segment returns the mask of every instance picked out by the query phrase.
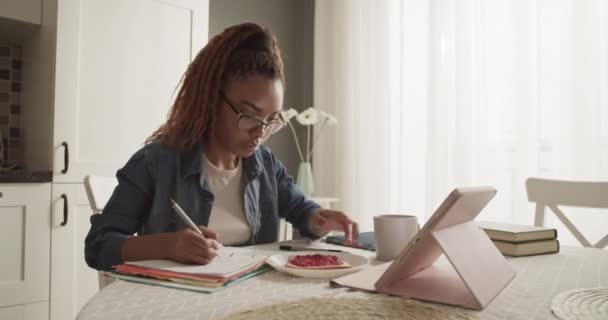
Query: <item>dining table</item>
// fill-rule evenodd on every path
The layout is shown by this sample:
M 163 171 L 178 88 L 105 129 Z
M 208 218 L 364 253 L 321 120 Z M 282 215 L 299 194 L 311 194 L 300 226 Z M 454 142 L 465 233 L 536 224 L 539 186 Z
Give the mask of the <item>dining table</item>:
M 213 293 L 203 293 L 119 280 L 114 281 L 102 289 L 89 300 L 79 313 L 77 319 L 84 320 L 131 319 L 221 319 L 235 313 L 271 305 L 291 302 L 313 297 L 324 299 L 355 298 L 368 299 L 386 297 L 381 294 L 357 291 L 352 289 L 332 286 L 328 280 L 298 277 L 273 270 Z M 482 310 L 474 310 L 425 302 L 435 307 L 461 311 L 477 319 L 557 319 L 551 309 L 552 300 L 560 293 L 577 288 L 595 288 L 608 286 L 608 251 L 594 248 L 570 247 L 562 247 L 558 253 L 513 258 L 506 258 L 516 271 L 516 277 Z M 376 264 L 373 251 L 323 244 L 327 248 L 340 249 L 371 258 L 371 264 Z M 279 253 L 279 243 L 256 246 L 256 249 Z

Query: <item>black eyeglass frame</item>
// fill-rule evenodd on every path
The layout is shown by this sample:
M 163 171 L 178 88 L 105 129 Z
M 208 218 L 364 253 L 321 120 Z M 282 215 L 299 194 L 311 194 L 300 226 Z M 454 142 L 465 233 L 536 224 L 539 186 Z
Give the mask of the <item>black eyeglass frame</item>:
M 272 120 L 267 122 L 259 117 L 249 114 L 243 112 L 230 101 L 223 92 L 219 92 L 222 99 L 237 115 L 236 126 L 240 129 L 244 131 L 248 131 L 255 130 L 261 127 L 264 129 L 271 128 L 277 128 L 270 130 L 265 130 L 265 136 L 269 136 L 276 133 L 282 129 L 287 126 L 287 122 L 284 120 L 283 116 L 279 111 L 278 117 L 280 118 L 277 120 Z M 258 125 L 249 128 L 247 127 L 243 127 L 238 123 L 242 123 L 242 119 L 252 119 L 257 121 Z M 277 126 L 279 127 L 272 127 Z

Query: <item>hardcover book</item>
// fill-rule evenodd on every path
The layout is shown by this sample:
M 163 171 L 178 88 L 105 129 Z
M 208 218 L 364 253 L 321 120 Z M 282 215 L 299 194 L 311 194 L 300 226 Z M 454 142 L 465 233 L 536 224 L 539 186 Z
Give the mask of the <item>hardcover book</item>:
M 493 242 L 499 251 L 504 255 L 512 256 L 516 257 L 559 252 L 559 241 L 555 239 L 551 240 L 542 240 L 523 242 L 517 243 L 498 241 L 494 240 Z
M 537 240 L 549 240 L 557 238 L 557 230 L 550 228 L 532 226 L 497 222 L 481 221 L 477 223 L 484 231 L 490 239 L 506 242 L 512 242 L 516 243 Z

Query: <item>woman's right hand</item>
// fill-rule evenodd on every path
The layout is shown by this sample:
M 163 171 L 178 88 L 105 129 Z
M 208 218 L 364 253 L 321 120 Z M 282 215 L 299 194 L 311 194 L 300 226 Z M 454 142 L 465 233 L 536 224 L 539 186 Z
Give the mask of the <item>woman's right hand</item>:
M 218 234 L 212 230 L 200 225 L 199 229 L 204 233 L 201 235 L 188 228 L 180 230 L 174 233 L 174 239 L 172 247 L 169 253 L 169 258 L 172 260 L 183 263 L 189 263 L 205 265 L 211 262 L 217 255 L 217 251 L 220 247 L 219 238 Z

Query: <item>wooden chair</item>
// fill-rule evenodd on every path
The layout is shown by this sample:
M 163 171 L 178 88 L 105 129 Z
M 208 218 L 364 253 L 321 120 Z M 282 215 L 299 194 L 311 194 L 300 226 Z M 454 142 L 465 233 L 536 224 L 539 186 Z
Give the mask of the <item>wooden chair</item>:
M 534 178 L 530 178 L 526 180 L 526 188 L 529 202 L 536 202 L 535 221 L 535 226 L 543 226 L 544 222 L 545 207 L 548 207 L 584 247 L 605 248 L 608 244 L 608 234 L 605 236 L 594 245 L 591 244 L 561 210 L 558 206 L 566 206 L 596 208 L 608 208 L 608 182 L 597 182 L 565 181 Z
M 89 175 L 84 178 L 84 184 L 86 192 L 91 208 L 94 213 L 101 213 L 105 205 L 108 201 L 112 194 L 115 188 L 119 184 L 115 177 L 107 177 L 101 176 Z
M 281 241 L 292 240 L 294 232 L 291 224 L 284 219 L 280 219 L 277 241 Z M 321 208 L 330 209 L 333 207 L 333 204 L 337 203 L 341 200 L 339 198 L 331 197 L 320 197 L 316 196 L 311 198 L 311 200 L 319 204 Z
M 106 205 L 118 183 L 117 179 L 113 177 L 107 177 L 101 176 L 89 175 L 84 178 L 84 185 L 90 206 L 94 214 L 101 214 L 105 205 Z M 100 290 L 114 280 L 100 271 L 98 275 L 99 283 Z

